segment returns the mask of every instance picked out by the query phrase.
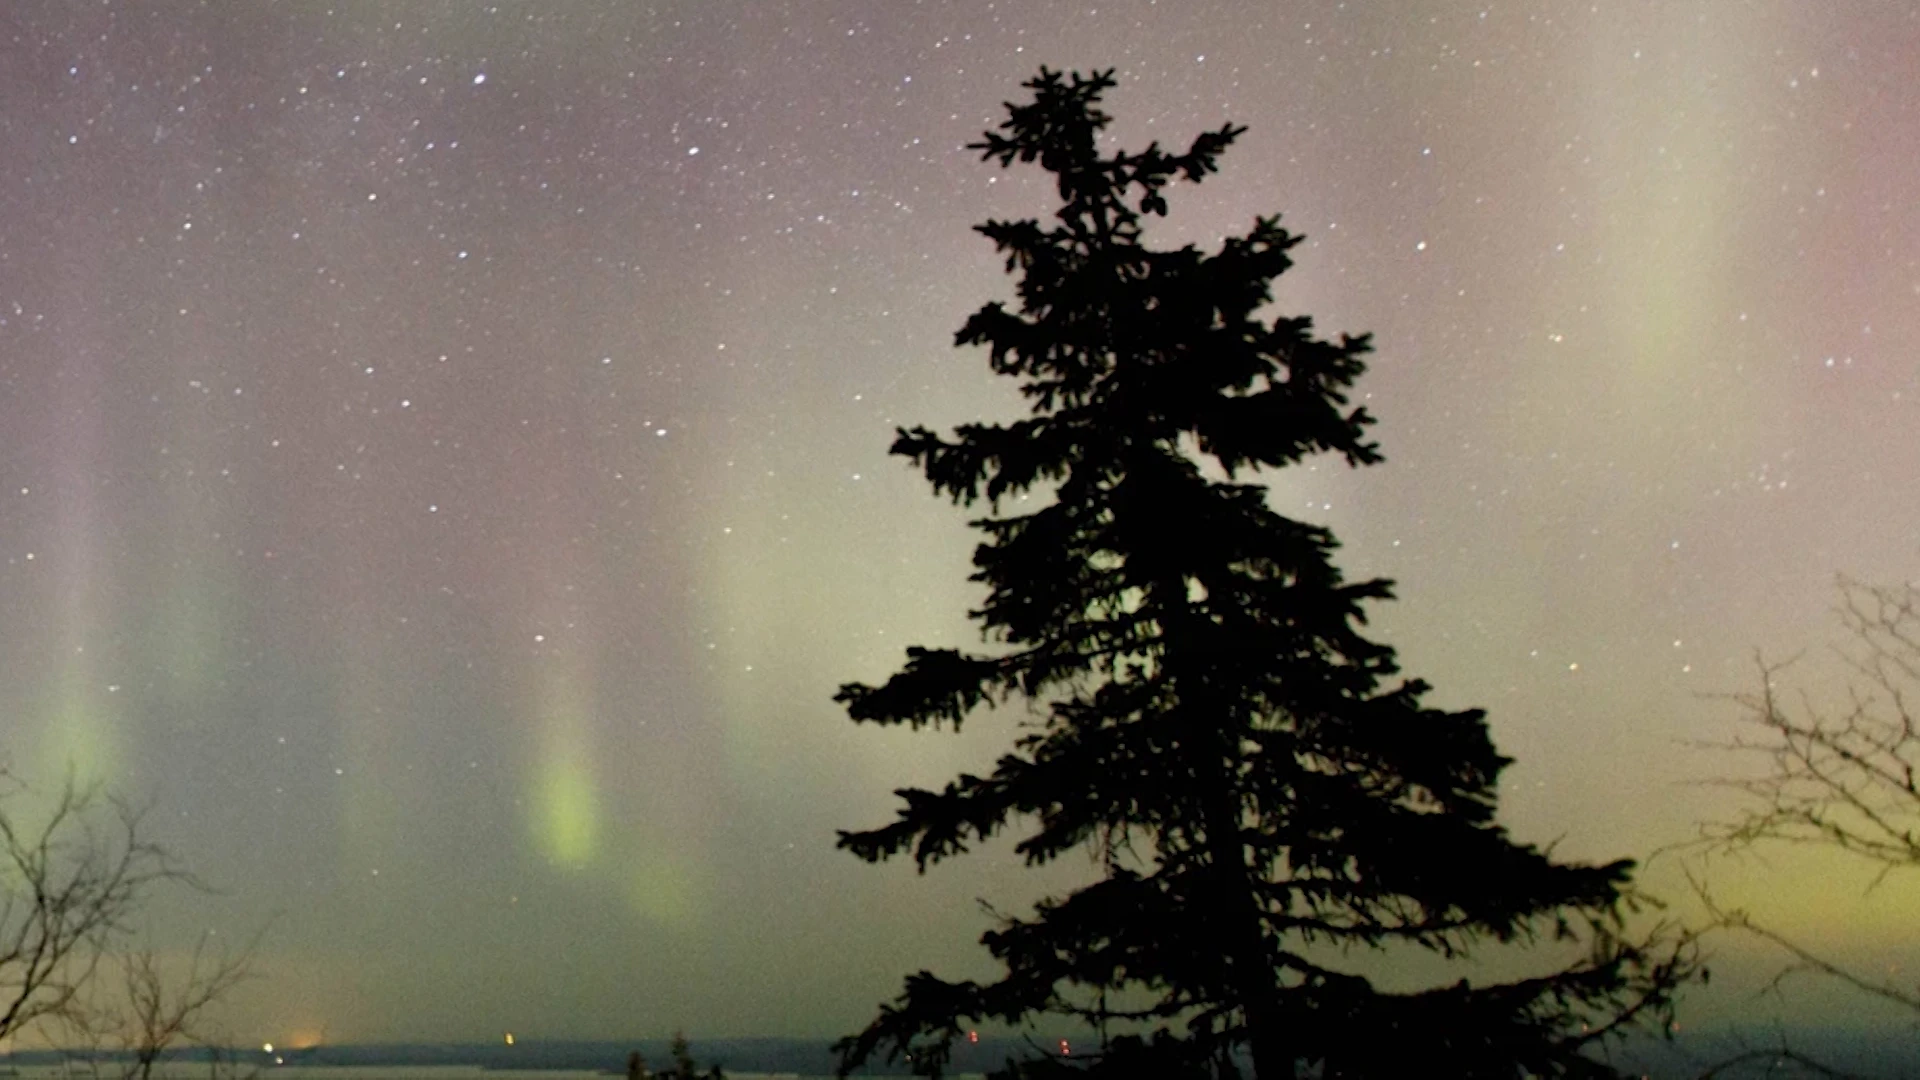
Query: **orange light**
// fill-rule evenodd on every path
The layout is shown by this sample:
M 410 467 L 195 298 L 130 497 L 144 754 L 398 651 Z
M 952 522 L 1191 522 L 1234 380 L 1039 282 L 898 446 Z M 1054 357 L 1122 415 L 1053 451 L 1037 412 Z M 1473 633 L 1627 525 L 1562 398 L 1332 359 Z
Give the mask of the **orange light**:
M 515 1038 L 512 1032 L 507 1032 L 504 1036 L 505 1045 L 512 1046 L 515 1044 Z

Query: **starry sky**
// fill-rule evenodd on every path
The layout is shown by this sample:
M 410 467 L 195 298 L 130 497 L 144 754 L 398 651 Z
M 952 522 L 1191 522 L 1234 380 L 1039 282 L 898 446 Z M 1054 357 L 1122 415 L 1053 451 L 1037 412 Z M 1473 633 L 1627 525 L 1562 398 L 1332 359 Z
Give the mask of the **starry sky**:
M 1695 783 L 1725 766 L 1686 743 L 1725 730 L 1723 693 L 1751 687 L 1753 649 L 1781 655 L 1831 639 L 1834 573 L 1894 583 L 1916 576 L 1920 461 L 1920 4 L 1886 3 L 843 0 L 221 3 L 18 0 L 0 14 L 0 752 L 20 778 L 53 784 L 68 767 L 153 803 L 147 826 L 221 892 L 157 900 L 146 925 L 165 947 L 267 927 L 259 970 L 226 1018 L 237 1037 L 342 1041 L 656 1034 L 836 1034 L 862 1024 L 908 969 L 981 974 L 978 896 L 1006 904 L 1087 870 L 1023 871 L 1001 846 L 922 877 L 833 851 L 833 832 L 890 816 L 890 789 L 991 760 L 1020 714 L 981 719 L 957 737 L 857 729 L 829 699 L 841 681 L 884 679 L 908 645 L 969 643 L 966 519 L 885 451 L 895 425 L 1014 416 L 1018 398 L 950 340 L 966 314 L 1010 287 L 976 221 L 1050 213 L 1050 185 L 962 150 L 1038 68 L 1118 68 L 1113 145 L 1175 144 L 1231 120 L 1251 128 L 1202 187 L 1178 187 L 1154 240 L 1208 244 L 1272 211 L 1305 236 L 1275 309 L 1311 314 L 1325 332 L 1373 331 L 1378 352 L 1362 388 L 1388 463 L 1359 473 L 1326 461 L 1271 478 L 1274 505 L 1338 531 L 1348 572 L 1400 582 L 1372 624 L 1445 706 L 1483 705 L 1507 754 L 1503 813 L 1517 834 L 1580 858 L 1640 855 L 1687 836 L 1725 797 Z M 1900 920 L 1843 885 L 1776 867 L 1723 886 L 1833 949 L 1881 948 Z

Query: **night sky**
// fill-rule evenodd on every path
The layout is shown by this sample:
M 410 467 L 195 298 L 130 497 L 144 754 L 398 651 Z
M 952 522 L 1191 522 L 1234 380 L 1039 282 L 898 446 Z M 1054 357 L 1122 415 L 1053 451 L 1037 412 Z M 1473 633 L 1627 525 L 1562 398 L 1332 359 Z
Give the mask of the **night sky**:
M 1781 655 L 1831 640 L 1834 573 L 1891 583 L 1915 577 L 1920 541 L 1920 7 L 1910 3 L 1407 3 L 944 0 L 188 3 L 17 0 L 0 11 L 0 751 L 20 778 L 54 786 L 68 766 L 154 804 L 148 826 L 222 893 L 156 904 L 151 931 L 171 949 L 210 929 L 233 941 L 267 924 L 259 969 L 228 1017 L 237 1038 L 293 1040 L 838 1033 L 861 1025 L 909 969 L 982 974 L 979 896 L 1009 904 L 1086 866 L 1034 876 L 998 847 L 923 877 L 833 851 L 833 830 L 884 821 L 897 785 L 936 783 L 1002 748 L 1021 710 L 976 721 L 961 738 L 858 729 L 830 701 L 839 682 L 884 679 L 910 644 L 969 644 L 966 519 L 885 450 L 896 425 L 1014 416 L 1019 401 L 952 332 L 1011 285 L 974 222 L 1051 212 L 1044 176 L 996 169 L 964 149 L 1039 68 L 1118 68 L 1113 145 L 1177 144 L 1230 120 L 1251 127 L 1203 187 L 1179 186 L 1154 240 L 1208 244 L 1270 212 L 1306 236 L 1276 309 L 1313 315 L 1324 333 L 1373 331 L 1378 352 L 1361 386 L 1388 463 L 1356 473 L 1331 460 L 1273 478 L 1274 505 L 1337 530 L 1349 574 L 1395 577 L 1401 596 L 1372 622 L 1445 707 L 1485 706 L 1505 753 L 1504 815 L 1517 834 L 1575 857 L 1643 856 L 1725 802 L 1698 781 L 1725 764 L 1683 744 L 1722 732 L 1731 711 L 1708 695 L 1752 687 L 1754 648 Z M 1856 905 L 1854 884 L 1784 873 L 1725 887 L 1835 949 L 1865 948 L 1906 921 Z

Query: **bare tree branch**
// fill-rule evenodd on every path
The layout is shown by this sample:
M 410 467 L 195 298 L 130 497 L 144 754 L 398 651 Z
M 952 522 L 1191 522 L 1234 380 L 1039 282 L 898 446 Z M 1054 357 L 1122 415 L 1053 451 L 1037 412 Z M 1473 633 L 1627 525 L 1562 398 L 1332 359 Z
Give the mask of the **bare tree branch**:
M 109 1061 L 124 1080 L 150 1080 L 155 1064 L 178 1044 L 214 1042 L 208 1012 L 249 976 L 258 935 L 237 951 L 214 947 L 211 937 L 202 937 L 182 966 L 169 966 L 153 945 L 131 948 L 135 920 L 159 887 L 176 884 L 207 891 L 164 847 L 144 838 L 142 809 L 71 777 L 38 808 L 27 786 L 0 769 L 0 1040 L 49 1025 L 63 1045 L 95 1051 L 67 1063 L 71 1075 L 98 1078 Z
M 1750 1049 L 1725 1058 L 1697 1074 L 1697 1080 L 1714 1080 L 1746 1066 L 1765 1063 L 1768 1067 L 1768 1075 L 1790 1076 L 1796 1074 L 1779 1072 L 1780 1066 L 1792 1066 L 1797 1074 L 1839 1080 L 1867 1080 L 1859 1074 L 1848 1072 L 1834 1068 L 1782 1044 L 1778 1047 Z
M 1880 866 L 1869 891 L 1894 872 L 1920 869 L 1920 729 L 1915 706 L 1920 700 L 1920 586 L 1876 587 L 1841 576 L 1837 612 L 1849 643 L 1836 654 L 1852 677 L 1837 705 L 1822 706 L 1809 693 L 1782 694 L 1782 677 L 1797 658 L 1775 664 L 1758 657 L 1759 691 L 1727 697 L 1739 707 L 1742 731 L 1729 741 L 1705 744 L 1762 761 L 1758 774 L 1714 781 L 1749 797 L 1732 819 L 1703 825 L 1700 843 L 1710 850 L 1735 853 L 1763 844 L 1812 845 L 1851 853 Z M 1754 919 L 1744 910 L 1718 906 L 1704 881 L 1689 870 L 1688 878 L 1713 927 L 1753 935 L 1792 958 L 1762 990 L 1778 994 L 1784 984 L 1801 975 L 1823 977 L 1920 1017 L 1920 989 L 1872 979 L 1831 960 Z M 1778 1048 L 1755 1049 L 1721 1061 L 1701 1077 L 1719 1076 L 1739 1066 L 1764 1062 L 1795 1066 L 1806 1074 L 1834 1077 L 1849 1075 L 1790 1049 L 1783 1040 Z
M 1762 992 L 1778 992 L 1783 984 L 1799 975 L 1812 974 L 1832 978 L 1858 991 L 1920 1014 L 1920 988 L 1908 989 L 1889 982 L 1875 982 L 1815 953 L 1782 934 L 1754 921 L 1745 909 L 1726 909 L 1718 904 L 1703 881 L 1689 872 L 1687 876 L 1696 896 L 1708 913 L 1710 927 L 1732 930 L 1752 935 L 1771 944 L 1792 956 L 1794 962 L 1774 975 Z
M 0 1038 L 6 1038 L 41 1020 L 69 1014 L 112 946 L 130 933 L 130 921 L 154 887 L 167 882 L 193 880 L 162 847 L 140 838 L 141 812 L 125 802 L 68 778 L 38 826 L 27 825 L 0 803 Z M 0 781 L 11 788 L 0 796 L 23 794 L 24 788 L 1 772 Z
M 1839 616 L 1852 642 L 1838 656 L 1856 676 L 1839 708 L 1822 709 L 1803 693 L 1791 707 L 1779 692 L 1780 678 L 1793 662 L 1770 663 L 1758 657 L 1759 692 L 1729 696 L 1741 710 L 1744 733 L 1714 746 L 1762 759 L 1766 767 L 1760 775 L 1717 781 L 1751 797 L 1751 804 L 1730 821 L 1708 824 L 1702 835 L 1711 845 L 1729 849 L 1770 841 L 1834 847 L 1898 869 L 1920 865 L 1920 726 L 1913 703 L 1920 699 L 1920 589 L 1872 587 L 1841 577 Z
M 127 953 L 121 960 L 126 1011 L 118 1026 L 127 1064 L 122 1073 L 125 1080 L 150 1080 L 153 1068 L 173 1047 L 182 1044 L 206 1044 L 220 1042 L 206 1020 L 208 1010 L 253 976 L 252 960 L 259 935 L 238 952 L 209 949 L 210 935 L 201 938 L 192 951 L 185 970 L 178 980 L 169 980 L 157 952 L 150 945 Z

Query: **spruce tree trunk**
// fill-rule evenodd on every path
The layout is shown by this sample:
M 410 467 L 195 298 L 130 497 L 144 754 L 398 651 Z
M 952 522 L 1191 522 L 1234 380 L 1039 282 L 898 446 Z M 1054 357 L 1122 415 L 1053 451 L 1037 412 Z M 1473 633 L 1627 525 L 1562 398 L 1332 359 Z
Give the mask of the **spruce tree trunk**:
M 1236 711 L 1203 689 L 1196 693 L 1180 693 L 1186 713 L 1177 719 L 1187 725 L 1217 724 L 1206 751 L 1213 758 L 1200 769 L 1213 774 L 1210 792 L 1202 797 L 1203 842 L 1214 873 L 1214 910 L 1221 922 L 1217 941 L 1244 1019 L 1256 1080 L 1295 1080 L 1297 1057 L 1291 1032 L 1287 1031 L 1266 935 L 1264 914 L 1258 896 L 1258 867 L 1249 864 L 1239 796 L 1241 731 L 1231 718 Z M 1176 656 L 1206 655 L 1207 649 L 1193 624 L 1201 619 L 1192 612 L 1184 576 L 1160 577 L 1147 590 L 1149 606 L 1156 608 L 1167 653 Z M 1207 688 L 1210 679 L 1192 672 L 1184 685 Z
M 1239 896 L 1226 898 L 1230 906 L 1237 908 L 1230 923 L 1240 931 L 1221 943 L 1234 952 L 1229 960 L 1245 1020 L 1249 1047 L 1257 1080 L 1292 1080 L 1296 1075 L 1296 1056 L 1289 1033 L 1284 1028 L 1273 971 L 1267 961 L 1267 947 L 1250 894 L 1242 891 Z M 1239 884 L 1245 889 L 1244 868 L 1242 864 Z
M 1296 1062 L 1284 1035 L 1279 1032 L 1278 1018 L 1271 1015 L 1274 1009 L 1249 1003 L 1247 1007 L 1247 1018 L 1255 1078 L 1259 1080 L 1293 1080 L 1296 1076 Z
M 1208 808 L 1208 844 L 1220 895 L 1218 899 L 1225 930 L 1219 943 L 1227 952 L 1226 960 L 1245 1020 L 1256 1080 L 1293 1080 L 1296 1075 L 1296 1056 L 1289 1033 L 1284 1030 L 1278 992 L 1263 929 L 1263 919 L 1253 886 L 1253 874 L 1247 863 L 1237 807 L 1233 806 L 1231 781 L 1221 784 L 1220 793 Z

